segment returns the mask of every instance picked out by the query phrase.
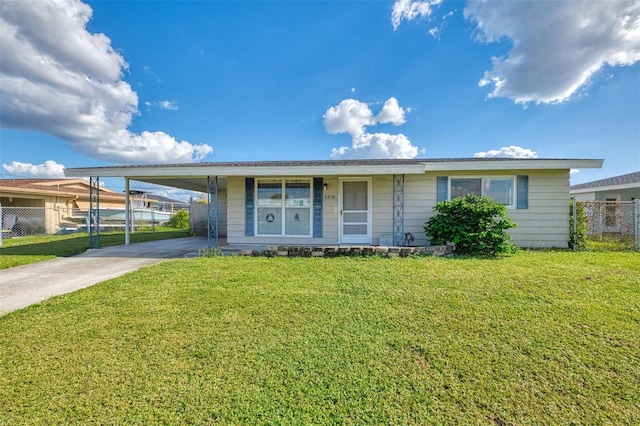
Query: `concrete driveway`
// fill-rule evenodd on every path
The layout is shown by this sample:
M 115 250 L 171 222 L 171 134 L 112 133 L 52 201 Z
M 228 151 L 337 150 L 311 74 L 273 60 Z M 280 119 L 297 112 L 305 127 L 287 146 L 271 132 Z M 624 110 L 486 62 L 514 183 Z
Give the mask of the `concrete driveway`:
M 75 291 L 161 261 L 166 259 L 197 256 L 199 250 L 207 247 L 207 237 L 191 237 L 132 244 L 128 246 L 114 246 L 91 250 L 76 256 L 64 258 L 58 258 L 43 262 L 6 269 L 0 271 L 0 315 L 37 303 L 54 296 Z

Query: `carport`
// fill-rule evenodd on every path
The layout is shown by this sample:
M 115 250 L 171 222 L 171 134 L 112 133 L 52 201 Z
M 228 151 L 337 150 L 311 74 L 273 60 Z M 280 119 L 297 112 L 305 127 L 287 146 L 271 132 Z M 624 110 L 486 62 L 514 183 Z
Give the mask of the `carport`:
M 130 184 L 131 180 L 169 187 L 195 191 L 207 194 L 207 236 L 209 248 L 218 247 L 220 239 L 219 219 L 220 194 L 226 195 L 226 173 L 232 165 L 228 163 L 208 163 L 200 165 L 188 164 L 117 166 L 82 168 L 71 168 L 65 169 L 65 177 L 88 177 L 90 185 L 89 230 L 90 248 L 99 248 L 100 227 L 99 222 L 100 194 L 100 178 L 125 178 L 125 245 L 130 245 L 131 221 L 131 195 Z

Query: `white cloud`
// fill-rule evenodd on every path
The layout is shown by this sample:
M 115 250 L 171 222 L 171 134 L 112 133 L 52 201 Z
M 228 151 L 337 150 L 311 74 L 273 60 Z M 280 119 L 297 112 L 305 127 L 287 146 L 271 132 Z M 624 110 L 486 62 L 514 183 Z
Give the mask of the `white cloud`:
M 333 134 L 344 133 L 348 133 L 354 137 L 362 135 L 365 131 L 365 126 L 376 124 L 373 113 L 367 104 L 353 99 L 347 99 L 340 102 L 337 106 L 331 107 L 326 111 L 323 117 L 323 122 L 328 133 Z
M 176 101 L 175 101 L 163 100 L 165 101 L 160 101 L 159 100 L 158 105 L 161 109 L 170 110 L 178 110 L 178 106 Z
M 524 148 L 517 146 L 511 145 L 513 146 L 503 147 L 497 150 L 490 150 L 488 151 L 475 153 L 473 156 L 475 158 L 495 158 L 499 157 L 504 158 L 537 158 L 538 156 L 536 152 L 530 149 Z
M 415 158 L 418 154 L 418 148 L 412 144 L 404 134 L 393 135 L 385 133 L 367 133 L 366 127 L 378 124 L 388 124 L 400 125 L 406 122 L 404 109 L 399 104 L 396 98 L 391 97 L 386 101 L 378 115 L 374 115 L 368 104 L 352 99 L 347 99 L 342 101 L 336 106 L 329 108 L 324 115 L 323 120 L 327 132 L 331 134 L 348 133 L 352 138 L 351 147 L 344 146 L 332 149 L 331 158 Z
M 465 19 L 474 25 L 476 40 L 483 43 L 510 42 L 511 49 L 503 56 L 491 57 L 492 68 L 486 71 L 479 81 L 479 86 L 491 88 L 490 97 L 506 97 L 520 104 L 537 103 L 555 104 L 565 101 L 588 87 L 595 74 L 607 67 L 627 66 L 640 62 L 640 3 L 636 0 L 597 1 L 589 0 L 559 1 L 520 1 L 485 0 L 481 1 L 467 1 L 463 12 Z M 428 17 L 434 13 L 434 7 L 441 2 L 426 0 L 419 1 L 399 0 L 394 4 L 391 20 L 395 30 L 402 21 Z M 428 30 L 433 37 L 440 37 L 444 23 Z M 450 12 L 443 16 L 443 20 L 450 16 Z
M 346 146 L 332 149 L 331 157 L 335 159 L 342 158 L 346 159 L 350 158 L 369 159 L 392 158 L 415 158 L 418 154 L 418 148 L 412 144 L 406 136 L 402 134 L 394 135 L 383 133 L 368 134 L 366 133 L 353 139 L 351 148 Z
M 136 134 L 129 131 L 133 116 L 138 113 L 138 96 L 122 78 L 128 66 L 124 59 L 111 45 L 110 39 L 103 34 L 90 34 L 85 28 L 92 15 L 92 8 L 78 0 L 51 0 L 46 2 L 12 1 L 0 3 L 0 98 L 0 121 L 3 127 L 40 131 L 67 141 L 75 152 L 116 162 L 184 162 L 197 161 L 212 152 L 212 148 L 206 144 L 195 145 L 185 141 L 180 141 L 161 131 Z
M 377 122 L 382 123 L 389 123 L 393 124 L 397 126 L 405 123 L 406 121 L 405 117 L 404 110 L 399 104 L 396 98 L 390 97 L 384 104 L 382 109 L 377 117 Z
M 437 39 L 439 39 L 442 32 L 447 25 L 447 20 L 453 16 L 455 11 L 450 11 L 442 17 L 441 23 L 439 25 L 428 30 L 428 33 L 433 37 Z
M 3 164 L 2 167 L 6 173 L 11 176 L 23 178 L 64 178 L 64 165 L 51 160 L 48 160 L 41 164 L 36 165 L 32 164 L 13 161 L 9 164 Z
M 601 1 L 582 0 L 578 1 L 468 1 L 464 11 L 465 18 L 477 25 L 477 40 L 488 43 L 509 39 L 513 46 L 506 57 L 492 57 L 492 69 L 485 73 L 479 84 L 493 89 L 489 96 L 510 98 L 517 103 L 557 103 L 567 100 L 587 85 L 595 73 L 607 66 L 621 66 L 630 65 L 640 60 L 640 3 L 634 0 Z
M 397 29 L 403 20 L 411 21 L 413 19 L 429 17 L 432 13 L 432 7 L 440 4 L 443 0 L 396 0 L 393 6 L 391 20 L 394 30 Z

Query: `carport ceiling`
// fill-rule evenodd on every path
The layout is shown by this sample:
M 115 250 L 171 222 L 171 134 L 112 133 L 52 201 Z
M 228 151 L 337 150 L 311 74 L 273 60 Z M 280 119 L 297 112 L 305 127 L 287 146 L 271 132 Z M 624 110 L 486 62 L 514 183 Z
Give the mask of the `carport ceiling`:
M 136 181 L 183 189 L 206 193 L 207 191 L 207 177 L 193 176 L 186 176 L 180 177 L 176 176 L 164 177 L 143 177 L 138 176 L 129 178 L 133 181 Z M 226 177 L 218 177 L 218 189 L 226 189 L 227 185 L 227 181 Z

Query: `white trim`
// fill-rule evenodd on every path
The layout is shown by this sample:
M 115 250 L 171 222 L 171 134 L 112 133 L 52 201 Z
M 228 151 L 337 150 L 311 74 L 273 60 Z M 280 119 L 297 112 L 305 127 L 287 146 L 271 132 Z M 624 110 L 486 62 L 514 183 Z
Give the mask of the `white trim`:
M 372 177 L 355 177 L 343 178 L 339 178 L 338 203 L 339 212 L 338 219 L 338 234 L 339 244 L 371 244 L 372 238 L 372 205 L 373 207 L 372 181 Z M 351 241 L 345 240 L 345 236 L 343 234 L 343 223 L 342 219 L 343 215 L 343 182 L 367 182 L 367 230 L 366 241 Z
M 427 172 L 434 171 L 462 171 L 511 170 L 542 170 L 551 169 L 566 170 L 578 168 L 601 168 L 604 160 L 596 159 L 544 159 L 518 160 L 480 161 L 474 161 L 470 159 L 455 160 L 438 162 L 425 162 L 425 169 Z
M 275 175 L 302 176 L 318 175 L 327 176 L 400 174 L 421 174 L 431 171 L 445 171 L 474 170 L 478 171 L 495 170 L 534 170 L 551 169 L 602 168 L 603 159 L 520 159 L 508 160 L 502 159 L 477 161 L 477 159 L 456 159 L 437 161 L 425 159 L 425 161 L 408 164 L 325 164 L 297 165 L 293 162 L 285 165 L 266 165 L 224 163 L 183 165 L 179 166 L 173 165 L 165 166 L 161 165 L 143 166 L 68 168 L 64 170 L 66 177 L 86 177 L 90 176 L 111 177 L 140 177 L 165 179 L 169 177 L 188 178 L 215 175 L 219 177 L 234 176 L 271 176 Z
M 640 188 L 640 182 L 636 182 L 634 183 L 624 184 L 595 187 L 595 186 L 587 188 L 577 189 L 571 189 L 570 192 L 572 194 L 586 193 L 595 192 L 608 192 L 621 190 L 628 189 L 636 189 Z
M 284 175 L 297 177 L 307 176 L 372 175 L 399 174 L 422 174 L 426 171 L 424 163 L 403 165 L 344 165 L 264 166 L 222 165 L 214 167 L 201 166 L 197 165 L 180 167 L 170 166 L 132 167 L 78 168 L 65 169 L 65 176 L 72 177 L 98 176 L 103 177 L 137 177 L 156 178 L 179 177 L 187 178 L 189 177 L 215 175 L 220 177 L 235 176 L 253 176 L 257 177 L 264 176 Z

